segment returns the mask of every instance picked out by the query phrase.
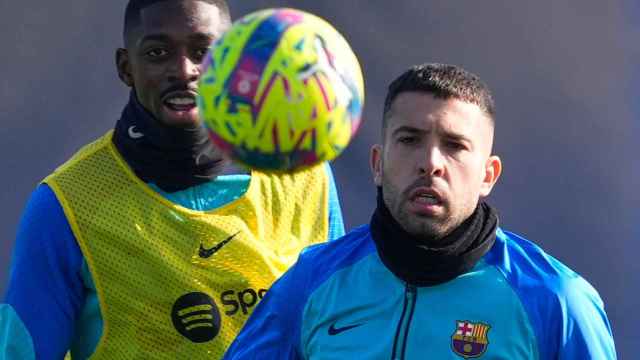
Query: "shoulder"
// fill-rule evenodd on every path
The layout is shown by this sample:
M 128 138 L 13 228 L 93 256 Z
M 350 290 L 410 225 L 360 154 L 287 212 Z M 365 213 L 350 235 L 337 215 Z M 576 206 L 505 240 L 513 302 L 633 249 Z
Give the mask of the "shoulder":
M 498 229 L 495 245 L 484 259 L 499 270 L 518 297 L 529 319 L 538 341 L 541 358 L 554 358 L 567 349 L 583 349 L 590 352 L 609 351 L 612 345 L 610 326 L 606 317 L 602 300 L 593 286 L 577 273 L 530 241 L 516 234 Z M 602 341 L 606 344 L 599 345 Z
M 354 264 L 377 251 L 371 238 L 368 225 L 363 225 L 354 229 L 345 235 L 333 241 L 309 246 L 302 251 L 297 262 L 294 266 L 293 271 L 297 276 L 298 280 L 306 283 L 306 288 L 311 291 L 330 277 L 336 272 Z
M 496 243 L 486 258 L 488 262 L 496 266 L 515 285 L 522 288 L 533 288 L 543 292 L 550 296 L 562 297 L 583 296 L 599 298 L 597 292 L 587 281 L 574 271 L 538 246 L 532 242 L 514 233 L 497 229 Z
M 79 269 L 82 262 L 81 254 L 65 213 L 56 195 L 47 184 L 40 184 L 33 192 L 24 211 L 17 233 L 14 254 L 14 267 L 24 262 L 27 267 L 34 267 L 38 264 L 45 266 L 59 265 L 63 267 L 73 267 Z M 46 259 L 46 261 L 37 261 L 37 259 Z
M 83 164 L 87 158 L 94 156 L 102 150 L 109 148 L 112 144 L 111 142 L 113 131 L 111 130 L 105 134 L 92 142 L 87 144 L 82 147 L 70 158 L 56 169 L 42 181 L 48 183 L 52 182 L 62 174 L 68 172 L 72 168 L 76 168 L 79 164 Z M 112 151 L 116 151 L 114 147 Z
M 55 194 L 47 184 L 41 184 L 33 191 L 25 209 L 20 227 L 18 232 L 28 229 L 45 227 L 49 228 L 53 226 L 58 227 L 68 227 L 67 221 L 62 208 Z
M 371 238 L 368 225 L 363 225 L 354 229 L 343 236 L 331 242 L 327 242 L 313 245 L 306 248 L 300 254 L 299 262 L 305 266 L 314 266 L 312 267 L 322 266 L 330 268 L 341 268 L 349 265 L 359 260 L 363 257 L 375 251 L 375 246 Z

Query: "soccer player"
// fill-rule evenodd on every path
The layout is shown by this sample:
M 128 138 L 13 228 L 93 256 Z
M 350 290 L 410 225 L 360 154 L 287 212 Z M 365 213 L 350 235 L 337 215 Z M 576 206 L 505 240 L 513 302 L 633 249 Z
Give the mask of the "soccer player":
M 228 163 L 211 144 L 197 114 L 195 98 L 201 63 L 209 45 L 231 25 L 229 10 L 224 0 L 130 0 L 125 12 L 124 47 L 115 52 L 119 77 L 131 90 L 130 98 L 113 130 L 82 149 L 38 186 L 28 203 L 18 232 L 7 292 L 0 310 L 0 359 L 62 359 L 69 350 L 73 358 L 142 359 L 219 359 L 266 290 L 295 260 L 302 247 L 344 235 L 341 213 L 330 168 L 325 164 L 291 175 L 271 175 L 259 172 L 219 176 Z
M 599 295 L 587 281 L 529 241 L 498 226 L 498 213 L 485 201 L 502 172 L 501 160 L 492 151 L 494 128 L 494 103 L 489 90 L 478 77 L 456 66 L 437 64 L 424 64 L 410 68 L 390 84 L 385 103 L 382 123 L 383 143 L 372 147 L 371 156 L 373 179 L 378 188 L 378 202 L 370 223 L 354 230 L 335 242 L 310 247 L 301 254 L 296 264 L 272 286 L 226 354 L 225 359 L 511 359 L 616 359 L 616 354 L 609 324 Z

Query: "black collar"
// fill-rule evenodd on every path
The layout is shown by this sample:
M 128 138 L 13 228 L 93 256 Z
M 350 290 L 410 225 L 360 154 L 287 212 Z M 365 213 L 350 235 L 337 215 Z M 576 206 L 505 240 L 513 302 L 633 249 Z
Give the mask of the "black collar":
M 381 260 L 396 276 L 410 284 L 418 286 L 434 286 L 448 281 L 471 270 L 476 264 L 489 250 L 494 245 L 498 221 L 497 214 L 494 209 L 484 202 L 480 202 L 473 214 L 451 233 L 444 238 L 438 240 L 436 246 L 432 247 L 431 241 L 413 236 L 404 230 L 391 214 L 383 201 L 381 188 L 378 192 L 377 207 L 371 219 L 370 227 L 372 237 L 376 245 Z
M 213 180 L 222 170 L 227 162 L 209 140 L 206 130 L 201 126 L 186 128 L 169 127 L 159 122 L 138 102 L 136 94 L 132 90 L 129 101 L 115 127 L 113 142 L 128 164 L 139 178 L 146 182 L 154 183 L 164 191 L 173 192 L 181 190 Z

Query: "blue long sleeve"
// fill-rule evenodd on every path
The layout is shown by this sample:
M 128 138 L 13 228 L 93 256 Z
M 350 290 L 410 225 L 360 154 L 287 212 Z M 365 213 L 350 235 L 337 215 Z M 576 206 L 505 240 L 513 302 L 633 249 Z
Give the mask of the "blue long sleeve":
M 507 237 L 500 231 L 497 244 L 485 258 L 491 264 L 496 266 L 505 277 L 507 282 L 518 296 L 527 314 L 537 338 L 540 359 L 616 359 L 616 351 L 610 325 L 605 312 L 603 302 L 595 289 L 583 278 L 553 257 L 547 254 L 534 244 L 515 234 L 507 232 L 509 241 L 500 240 Z
M 14 316 L 19 317 L 0 329 L 0 338 L 10 342 L 10 346 L 33 347 L 37 359 L 62 359 L 69 348 L 74 331 L 73 327 L 78 313 L 85 300 L 81 270 L 83 258 L 61 206 L 50 188 L 46 185 L 40 185 L 33 193 L 27 205 L 18 230 L 8 286 L 2 306 L 12 308 Z M 0 359 L 9 359 L 11 355 L 7 343 L 5 349 L 0 349 Z M 28 334 L 24 334 L 25 328 Z
M 561 330 L 562 334 L 558 359 L 616 359 L 615 347 L 610 325 L 604 310 L 604 304 L 595 290 L 585 281 L 581 278 L 577 278 L 572 283 L 565 286 L 563 296 L 559 298 L 561 312 L 564 319 Z

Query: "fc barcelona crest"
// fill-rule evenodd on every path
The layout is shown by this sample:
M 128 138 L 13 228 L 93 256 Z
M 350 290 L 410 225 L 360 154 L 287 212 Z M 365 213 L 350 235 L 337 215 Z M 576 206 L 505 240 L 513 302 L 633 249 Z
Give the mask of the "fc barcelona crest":
M 488 333 L 491 327 L 489 325 L 480 323 L 475 323 L 468 321 L 464 321 L 456 320 L 456 329 L 451 338 L 452 340 L 452 350 L 458 355 L 466 359 L 479 357 L 485 352 L 488 345 Z

